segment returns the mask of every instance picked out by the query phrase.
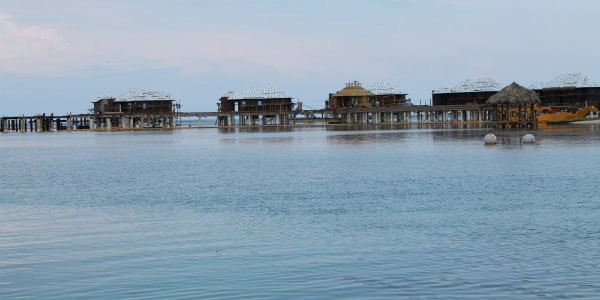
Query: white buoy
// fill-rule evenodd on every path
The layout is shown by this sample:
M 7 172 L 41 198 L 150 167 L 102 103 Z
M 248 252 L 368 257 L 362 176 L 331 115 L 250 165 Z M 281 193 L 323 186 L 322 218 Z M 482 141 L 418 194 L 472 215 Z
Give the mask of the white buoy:
M 486 145 L 491 144 L 496 144 L 497 142 L 497 138 L 494 134 L 488 133 L 484 138 L 484 142 Z
M 535 137 L 531 134 L 527 134 L 522 137 L 522 142 L 525 143 L 535 143 Z

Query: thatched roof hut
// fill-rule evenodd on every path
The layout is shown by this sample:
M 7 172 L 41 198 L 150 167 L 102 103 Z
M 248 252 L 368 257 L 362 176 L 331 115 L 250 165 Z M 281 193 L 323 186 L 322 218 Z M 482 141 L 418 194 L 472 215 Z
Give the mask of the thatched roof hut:
M 493 120 L 497 127 L 499 126 L 502 128 L 508 127 L 515 128 L 533 128 L 536 126 L 535 109 L 535 104 L 541 104 L 541 101 L 538 95 L 533 91 L 523 87 L 514 82 L 490 97 L 486 102 L 487 105 L 494 105 L 494 115 Z
M 524 87 L 514 82 L 490 97 L 486 102 L 486 104 L 491 105 L 501 105 L 505 104 L 512 105 L 537 104 L 541 104 L 541 101 L 539 97 L 535 92 Z
M 370 96 L 374 96 L 371 92 L 365 89 L 360 86 L 347 86 L 332 96 L 335 97 L 353 97 Z

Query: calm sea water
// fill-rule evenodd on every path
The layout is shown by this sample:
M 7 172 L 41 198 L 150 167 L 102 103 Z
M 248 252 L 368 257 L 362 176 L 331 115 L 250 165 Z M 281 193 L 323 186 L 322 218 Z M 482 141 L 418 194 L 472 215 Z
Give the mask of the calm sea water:
M 0 141 L 0 299 L 510 299 L 600 299 L 600 129 L 598 125 L 549 127 L 535 131 L 536 145 L 521 144 L 518 139 L 524 132 L 499 132 L 500 145 L 484 146 L 482 140 L 489 129 L 468 126 L 351 128 L 345 127 L 222 129 L 192 129 L 168 131 L 143 131 L 1 134 Z

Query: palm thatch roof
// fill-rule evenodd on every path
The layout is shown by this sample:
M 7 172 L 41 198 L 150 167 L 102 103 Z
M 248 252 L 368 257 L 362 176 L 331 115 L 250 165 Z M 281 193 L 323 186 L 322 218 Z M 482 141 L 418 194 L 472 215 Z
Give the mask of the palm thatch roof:
M 527 104 L 541 104 L 541 101 L 539 97 L 535 92 L 524 87 L 514 82 L 512 84 L 504 88 L 495 94 L 490 97 L 485 103 L 489 105 L 508 104 L 512 105 Z
M 354 97 L 367 96 L 375 96 L 371 92 L 359 86 L 347 86 L 338 92 L 334 95 L 332 96 L 337 97 L 350 96 Z

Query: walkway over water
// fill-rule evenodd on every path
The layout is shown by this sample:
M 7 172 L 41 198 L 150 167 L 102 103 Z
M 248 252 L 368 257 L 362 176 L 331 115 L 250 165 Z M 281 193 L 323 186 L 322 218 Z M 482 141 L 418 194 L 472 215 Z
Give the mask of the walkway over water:
M 130 128 L 172 128 L 177 126 L 176 118 L 197 118 L 200 126 L 202 118 L 216 117 L 218 126 L 236 126 L 273 125 L 307 123 L 316 123 L 331 124 L 335 123 L 350 124 L 383 124 L 416 122 L 420 123 L 441 122 L 487 122 L 491 120 L 491 107 L 475 104 L 471 105 L 436 106 L 408 105 L 389 107 L 328 109 L 293 111 L 235 112 L 177 112 L 166 114 L 130 114 L 120 113 L 51 115 L 46 114 L 26 116 L 8 116 L 0 118 L 0 132 L 50 131 L 88 129 Z M 411 116 L 416 115 L 416 120 Z

